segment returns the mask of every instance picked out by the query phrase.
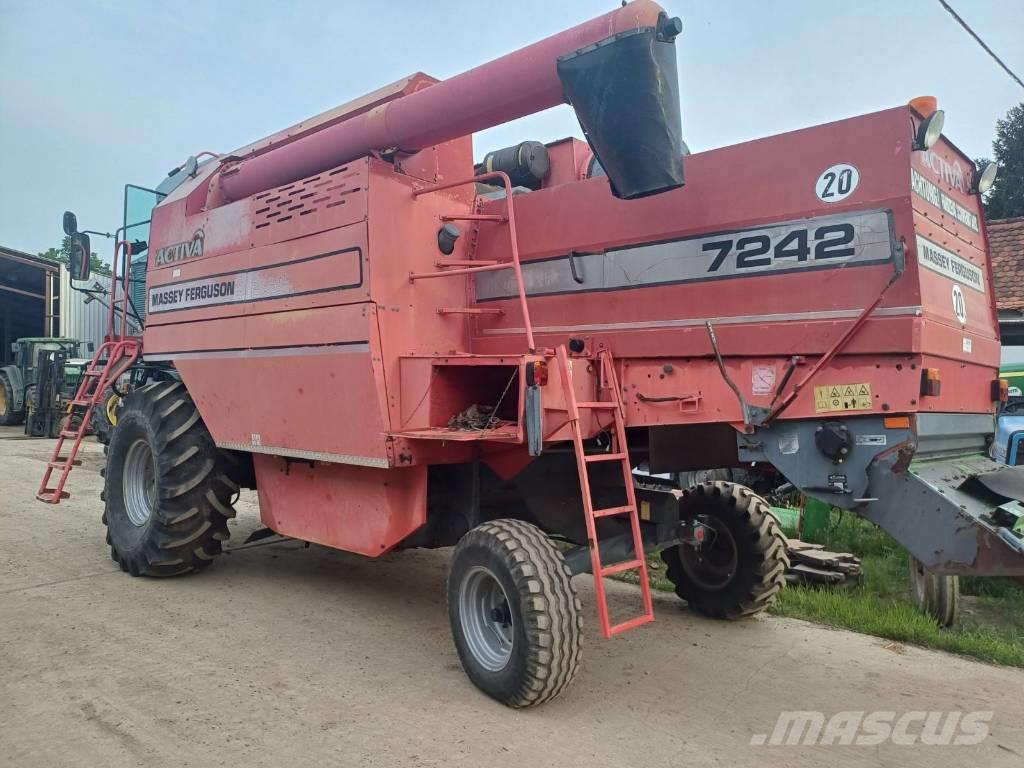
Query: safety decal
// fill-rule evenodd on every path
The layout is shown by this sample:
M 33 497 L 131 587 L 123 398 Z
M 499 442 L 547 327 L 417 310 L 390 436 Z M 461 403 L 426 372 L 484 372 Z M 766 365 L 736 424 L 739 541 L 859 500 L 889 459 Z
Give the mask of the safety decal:
M 765 395 L 774 393 L 776 382 L 776 367 L 773 365 L 754 365 L 752 369 L 752 393 L 756 395 Z
M 872 409 L 872 392 L 870 383 L 859 383 L 855 384 L 834 384 L 814 387 L 815 401 L 815 410 L 818 413 L 834 411 L 867 410 Z

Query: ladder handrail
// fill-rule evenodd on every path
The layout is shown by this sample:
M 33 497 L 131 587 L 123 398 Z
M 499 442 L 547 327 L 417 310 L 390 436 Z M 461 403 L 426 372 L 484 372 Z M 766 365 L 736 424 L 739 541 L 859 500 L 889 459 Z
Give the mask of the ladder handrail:
M 513 190 L 509 176 L 504 171 L 494 171 L 466 178 L 425 186 L 413 190 L 413 198 L 471 183 L 495 179 L 501 180 L 505 190 L 507 209 L 506 215 L 510 241 L 511 259 L 508 264 L 492 265 L 485 267 L 452 270 L 426 275 L 410 275 L 410 279 L 429 276 L 463 274 L 480 271 L 510 268 L 514 270 L 517 286 L 520 309 L 523 317 L 528 350 L 530 354 L 536 353 L 536 348 L 519 254 L 513 199 Z
M 113 340 L 124 341 L 126 337 L 128 318 L 128 303 L 130 294 L 129 281 L 131 269 L 132 244 L 126 240 L 120 240 L 115 243 L 114 256 L 112 261 L 111 280 L 111 298 L 108 317 L 108 337 Z M 115 323 L 118 299 L 117 295 L 118 281 L 118 256 L 123 247 L 125 253 L 124 257 L 126 266 L 125 273 L 122 277 L 122 287 L 121 326 L 119 335 L 115 335 Z

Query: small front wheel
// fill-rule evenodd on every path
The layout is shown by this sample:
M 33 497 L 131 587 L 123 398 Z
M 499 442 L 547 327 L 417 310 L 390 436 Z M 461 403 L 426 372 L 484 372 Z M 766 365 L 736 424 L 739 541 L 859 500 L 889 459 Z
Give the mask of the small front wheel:
M 539 528 L 523 521 L 502 519 L 485 523 L 467 533 L 457 545 L 449 574 L 447 589 L 449 614 L 453 636 L 464 670 L 476 686 L 499 702 L 519 709 L 548 701 L 562 692 L 574 678 L 580 662 L 582 634 L 581 604 L 570 581 L 571 574 L 560 552 Z
M 789 565 L 785 537 L 767 502 L 744 486 L 729 482 L 707 481 L 688 489 L 680 504 L 680 516 L 702 526 L 703 540 L 698 546 L 683 543 L 663 551 L 662 556 L 667 566 L 667 576 L 674 585 L 676 593 L 695 611 L 718 618 L 734 619 L 762 612 L 772 604 L 785 583 L 785 572 Z

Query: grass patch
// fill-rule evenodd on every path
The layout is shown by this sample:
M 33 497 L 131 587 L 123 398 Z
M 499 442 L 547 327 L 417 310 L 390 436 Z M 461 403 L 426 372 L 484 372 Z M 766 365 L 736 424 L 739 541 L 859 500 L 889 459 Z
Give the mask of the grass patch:
M 1024 634 L 1018 629 L 967 624 L 949 629 L 942 629 L 933 620 L 919 612 L 914 604 L 906 599 L 886 597 L 870 592 L 866 586 L 848 589 L 832 589 L 817 587 L 787 587 L 770 611 L 777 615 L 792 617 L 843 628 L 892 640 L 965 655 L 989 662 L 1024 668 Z
M 945 630 L 920 612 L 912 601 L 908 554 L 896 541 L 878 527 L 852 514 L 834 512 L 831 525 L 807 538 L 834 551 L 851 552 L 862 558 L 863 580 L 860 585 L 846 588 L 788 586 L 772 609 L 775 614 L 808 620 L 893 640 L 960 654 L 999 664 L 1024 667 L 1024 587 L 1009 579 L 966 577 L 961 579 L 961 620 L 957 626 Z

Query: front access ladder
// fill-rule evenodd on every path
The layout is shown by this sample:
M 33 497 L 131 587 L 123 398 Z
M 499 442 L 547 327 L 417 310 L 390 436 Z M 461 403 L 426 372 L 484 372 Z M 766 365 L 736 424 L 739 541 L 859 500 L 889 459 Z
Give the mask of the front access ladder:
M 611 391 L 612 399 L 587 402 L 577 401 L 573 385 L 570 362 L 566 348 L 563 344 L 557 350 L 558 365 L 562 381 L 566 407 L 572 432 L 581 490 L 600 622 L 603 636 L 607 639 L 617 634 L 654 620 L 652 600 L 643 545 L 624 422 L 624 409 L 611 355 L 606 351 L 599 352 L 599 390 Z M 610 622 L 603 577 L 631 570 L 638 571 L 643 603 L 643 613 L 613 626 Z M 629 517 L 633 541 L 633 558 L 607 566 L 602 566 L 597 531 L 597 519 L 622 515 Z M 621 465 L 626 499 L 626 505 L 594 509 L 589 478 L 589 466 L 592 462 L 616 461 Z M 612 444 L 608 452 L 586 453 L 579 416 L 581 411 L 595 411 L 610 412 L 614 423 Z
M 135 338 L 123 338 L 116 340 L 104 342 L 99 348 L 84 372 L 77 391 L 71 403 L 73 413 L 78 409 L 84 409 L 77 428 L 67 429 L 62 427 L 36 497 L 39 501 L 55 504 L 71 495 L 63 489 L 72 468 L 81 463 L 77 459 L 78 452 L 89 425 L 94 407 L 108 387 L 120 377 L 137 359 L 140 351 L 140 343 Z M 70 452 L 65 456 L 61 455 L 66 441 L 73 438 Z M 56 485 L 49 488 L 51 477 L 59 469 L 59 475 Z M 105 353 L 106 359 L 104 365 L 99 365 Z

